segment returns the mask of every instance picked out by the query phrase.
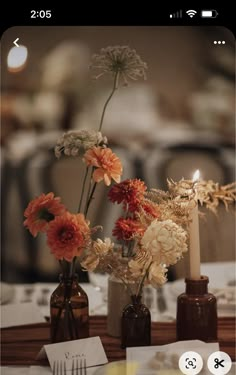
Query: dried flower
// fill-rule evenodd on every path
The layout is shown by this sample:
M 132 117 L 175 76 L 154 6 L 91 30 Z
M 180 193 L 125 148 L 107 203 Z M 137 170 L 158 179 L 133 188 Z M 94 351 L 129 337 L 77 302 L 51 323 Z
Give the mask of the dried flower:
M 131 212 L 134 212 L 138 210 L 140 206 L 141 200 L 145 199 L 144 198 L 144 192 L 145 192 L 147 188 L 144 182 L 138 179 L 127 179 L 118 184 L 113 185 L 108 194 L 108 198 L 114 203 L 119 203 L 117 204 L 123 203 L 123 207 L 126 211 L 126 209 Z
M 110 238 L 105 238 L 103 242 L 101 239 L 98 239 L 92 243 L 92 245 L 89 250 L 88 254 L 85 257 L 81 262 L 81 264 L 84 268 L 90 272 L 91 272 L 96 268 L 103 257 L 113 250 L 114 245 L 115 244 L 111 242 Z
M 24 212 L 24 216 L 26 217 L 24 224 L 29 230 L 34 237 L 40 232 L 45 232 L 48 226 L 48 222 L 52 220 L 57 216 L 63 214 L 66 210 L 65 206 L 59 202 L 62 200 L 58 197 L 54 197 L 54 193 L 51 192 L 47 194 L 42 194 L 30 202 Z
M 112 251 L 114 247 L 114 243 L 112 243 L 110 238 L 105 238 L 103 242 L 101 239 L 97 239 L 97 240 L 93 242 L 93 250 L 97 255 L 102 256 L 106 255 L 108 252 Z
M 164 266 L 160 264 L 154 263 L 152 263 L 149 269 L 148 275 L 148 279 L 152 286 L 156 288 L 157 287 L 163 285 L 167 280 L 166 274 L 167 272 L 167 268 Z
M 228 211 L 228 205 L 234 203 L 236 199 L 236 182 L 222 186 L 210 180 L 208 181 L 198 181 L 196 185 L 196 191 L 197 199 L 200 201 L 201 205 L 205 204 L 207 208 L 211 210 L 215 215 L 217 212 L 217 208 L 222 201 Z
M 145 232 L 141 241 L 143 247 L 149 251 L 152 255 L 154 260 L 159 264 L 166 264 L 167 266 L 175 264 L 182 256 L 183 253 L 187 251 L 187 234 L 185 230 L 180 226 L 175 223 L 171 220 L 166 220 L 162 222 L 157 220 L 154 220 Z
M 59 138 L 55 147 L 55 157 L 60 158 L 63 153 L 67 156 L 73 156 L 82 155 L 86 151 L 96 146 L 106 147 L 107 143 L 107 138 L 103 136 L 101 132 L 97 132 L 93 130 L 86 130 L 82 130 L 74 131 L 69 131 L 65 133 Z
M 120 218 L 116 221 L 112 234 L 119 240 L 128 241 L 132 240 L 136 236 L 142 236 L 145 230 L 143 226 L 139 222 L 129 218 L 128 219 Z
M 90 272 L 94 271 L 97 267 L 99 263 L 99 258 L 96 254 L 90 253 L 86 258 L 81 261 L 81 264 L 83 268 Z
M 152 260 L 152 256 L 151 256 L 150 252 L 142 248 L 140 248 L 135 255 L 129 262 L 128 264 L 132 274 L 135 276 L 133 277 L 139 277 L 145 274 Z
M 70 263 L 74 257 L 81 255 L 85 248 L 89 245 L 90 241 L 90 230 L 88 222 L 85 219 L 83 214 L 71 214 L 67 212 L 60 216 L 57 216 L 54 220 L 50 222 L 47 232 L 47 242 L 52 252 L 56 258 L 60 260 L 64 259 Z
M 106 73 L 110 73 L 115 76 L 120 75 L 126 85 L 128 83 L 128 79 L 135 80 L 142 78 L 146 79 L 147 64 L 144 62 L 142 60 L 135 50 L 127 46 L 109 46 L 109 47 L 101 49 L 100 53 L 93 56 L 92 61 L 91 67 L 102 71 L 96 78 L 100 77 Z
M 110 148 L 93 147 L 86 152 L 84 156 L 84 160 L 88 166 L 92 166 L 96 168 L 93 173 L 93 178 L 95 182 L 99 182 L 104 180 L 105 185 L 110 186 L 112 178 L 115 182 L 120 182 L 120 177 L 122 173 L 122 167 L 120 159 L 114 154 Z

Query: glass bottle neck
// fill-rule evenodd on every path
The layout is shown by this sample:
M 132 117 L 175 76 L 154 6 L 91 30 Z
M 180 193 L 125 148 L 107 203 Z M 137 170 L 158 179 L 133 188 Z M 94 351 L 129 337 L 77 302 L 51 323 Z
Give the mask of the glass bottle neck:
M 59 277 L 60 283 L 72 283 L 78 281 L 78 274 L 69 275 L 67 274 L 60 274 Z
M 131 296 L 132 302 L 134 305 L 137 305 L 141 303 L 141 300 L 142 296 L 140 295 L 133 295 Z
M 207 276 L 200 276 L 202 277 L 198 280 L 195 280 L 186 278 L 185 280 L 186 286 L 186 294 L 193 295 L 200 295 L 207 294 L 208 292 L 208 286 L 209 280 Z

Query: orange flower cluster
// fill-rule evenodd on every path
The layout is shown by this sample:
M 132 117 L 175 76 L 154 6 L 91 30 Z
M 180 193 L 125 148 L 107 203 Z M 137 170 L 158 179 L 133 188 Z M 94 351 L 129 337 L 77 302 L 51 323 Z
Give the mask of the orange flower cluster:
M 48 223 L 56 217 L 56 216 L 61 215 L 67 210 L 64 205 L 60 203 L 60 197 L 54 197 L 54 194 L 52 192 L 47 194 L 42 194 L 30 202 L 24 213 L 25 219 L 24 224 L 35 238 L 38 232 L 45 232 L 48 227 Z
M 40 232 L 46 232 L 47 238 L 47 242 L 52 252 L 58 260 L 64 259 L 69 262 L 70 262 L 77 256 L 81 255 L 84 249 L 89 246 L 91 239 L 90 235 L 91 231 L 88 220 L 86 221 L 83 214 L 72 214 L 67 211 L 66 210 L 65 206 L 60 203 L 60 197 L 54 197 L 54 193 L 50 193 L 46 194 L 42 194 L 30 202 L 24 213 L 25 217 L 27 218 L 24 222 L 24 224 L 35 237 Z

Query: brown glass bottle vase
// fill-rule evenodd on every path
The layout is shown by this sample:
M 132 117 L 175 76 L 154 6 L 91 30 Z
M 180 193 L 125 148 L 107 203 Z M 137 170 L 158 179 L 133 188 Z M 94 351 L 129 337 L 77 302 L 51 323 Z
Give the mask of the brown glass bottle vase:
M 131 295 L 132 302 L 124 308 L 122 315 L 121 322 L 121 346 L 122 348 L 138 346 L 146 346 L 151 345 L 151 317 L 149 309 L 141 302 L 141 296 Z
M 208 293 L 208 284 L 209 280 L 207 276 L 201 276 L 200 280 L 185 279 L 186 287 L 186 292 L 180 295 L 177 300 L 176 337 L 177 335 L 177 340 L 189 340 L 198 339 L 207 342 L 212 342 L 217 341 L 217 307 L 215 295 Z
M 52 293 L 50 301 L 50 320 L 51 342 L 53 343 L 67 341 L 89 337 L 89 308 L 87 295 L 80 285 L 79 286 L 77 275 L 70 276 L 66 275 L 60 275 L 60 283 L 54 292 Z

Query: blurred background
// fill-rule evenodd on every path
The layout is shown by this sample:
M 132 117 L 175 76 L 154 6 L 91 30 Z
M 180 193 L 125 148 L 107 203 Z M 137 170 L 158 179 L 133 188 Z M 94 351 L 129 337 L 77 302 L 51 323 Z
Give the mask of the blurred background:
M 137 177 L 145 180 L 148 187 L 165 189 L 167 177 L 175 180 L 192 178 L 194 171 L 199 168 L 202 179 L 212 179 L 224 185 L 235 180 L 235 39 L 228 29 L 217 27 L 134 27 L 116 26 L 66 27 L 15 27 L 6 31 L 1 40 L 1 237 L 2 281 L 11 282 L 57 281 L 58 264 L 50 253 L 43 236 L 33 238 L 23 226 L 23 213 L 29 201 L 43 192 L 53 191 L 60 196 L 68 209 L 75 212 L 80 195 L 82 167 L 76 158 L 64 158 L 56 160 L 53 149 L 57 139 L 65 131 L 84 128 L 98 129 L 103 104 L 111 89 L 112 80 L 108 78 L 94 80 L 88 67 L 92 55 L 108 45 L 127 45 L 135 49 L 148 66 L 147 81 L 130 82 L 129 87 L 121 87 L 115 95 L 106 114 L 103 132 L 108 137 L 111 148 L 122 160 L 124 167 L 123 179 Z M 224 207 L 219 207 L 218 217 L 206 211 L 206 220 L 200 223 L 201 239 L 201 262 L 235 260 L 235 212 L 226 213 Z M 111 236 L 112 227 L 121 209 L 107 202 L 107 189 L 100 185 L 89 215 L 92 224 L 102 224 L 104 229 L 100 236 Z M 171 270 L 170 279 L 181 277 L 186 259 Z M 13 43 L 17 37 L 20 48 L 15 47 Z M 213 44 L 219 40 L 225 44 Z

